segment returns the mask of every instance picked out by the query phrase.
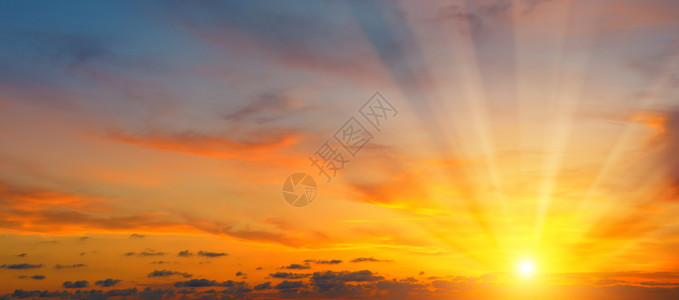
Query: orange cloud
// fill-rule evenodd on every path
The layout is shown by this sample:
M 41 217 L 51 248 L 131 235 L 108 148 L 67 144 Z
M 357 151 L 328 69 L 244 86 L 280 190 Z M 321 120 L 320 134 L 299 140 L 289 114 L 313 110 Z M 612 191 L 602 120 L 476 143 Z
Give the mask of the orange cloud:
M 294 132 L 286 130 L 261 130 L 249 133 L 247 139 L 233 139 L 230 134 L 210 135 L 192 131 L 188 131 L 177 133 L 169 133 L 153 132 L 135 135 L 118 132 L 109 133 L 108 137 L 119 142 L 143 146 L 166 151 L 218 158 L 235 158 L 256 161 L 265 160 L 263 156 L 257 154 L 272 152 L 284 147 L 292 146 L 299 141 L 300 135 Z

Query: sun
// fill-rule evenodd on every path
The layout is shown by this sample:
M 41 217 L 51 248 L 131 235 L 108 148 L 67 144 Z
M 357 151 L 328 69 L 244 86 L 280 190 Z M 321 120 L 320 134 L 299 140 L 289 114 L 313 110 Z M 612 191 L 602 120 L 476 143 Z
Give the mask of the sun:
M 531 277 L 535 272 L 535 264 L 530 260 L 524 260 L 520 261 L 517 267 L 517 270 L 519 274 L 523 277 Z

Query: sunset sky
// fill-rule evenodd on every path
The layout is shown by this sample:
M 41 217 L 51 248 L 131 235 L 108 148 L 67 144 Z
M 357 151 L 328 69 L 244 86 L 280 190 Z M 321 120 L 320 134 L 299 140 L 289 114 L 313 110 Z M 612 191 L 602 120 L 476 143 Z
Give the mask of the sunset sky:
M 663 0 L 247 1 L 0 1 L 0 299 L 55 297 L 86 299 L 99 297 L 241 299 L 304 298 L 461 299 L 679 299 L 679 1 Z M 283 196 L 287 177 L 299 173 L 317 185 L 309 205 L 290 205 Z M 326 149 L 331 150 L 337 169 L 323 172 L 313 163 Z M 346 149 L 340 141 L 350 127 L 365 135 Z M 299 183 L 293 196 L 307 186 Z

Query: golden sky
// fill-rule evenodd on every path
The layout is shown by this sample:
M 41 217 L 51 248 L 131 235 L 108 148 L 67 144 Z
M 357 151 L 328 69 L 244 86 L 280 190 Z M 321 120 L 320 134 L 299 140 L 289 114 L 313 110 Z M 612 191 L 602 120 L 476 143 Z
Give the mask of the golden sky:
M 0 1 L 0 298 L 141 298 L 270 299 L 275 298 L 494 299 L 679 299 L 679 102 L 679 3 L 673 0 L 307 1 L 144 2 Z

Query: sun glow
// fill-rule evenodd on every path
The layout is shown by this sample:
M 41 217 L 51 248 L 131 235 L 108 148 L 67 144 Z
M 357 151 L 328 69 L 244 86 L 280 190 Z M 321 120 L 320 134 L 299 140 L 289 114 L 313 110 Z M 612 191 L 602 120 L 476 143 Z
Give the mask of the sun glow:
M 518 264 L 517 269 L 519 274 L 523 277 L 532 277 L 535 272 L 535 266 L 533 262 L 529 260 L 523 260 Z

